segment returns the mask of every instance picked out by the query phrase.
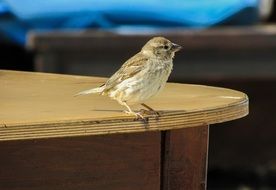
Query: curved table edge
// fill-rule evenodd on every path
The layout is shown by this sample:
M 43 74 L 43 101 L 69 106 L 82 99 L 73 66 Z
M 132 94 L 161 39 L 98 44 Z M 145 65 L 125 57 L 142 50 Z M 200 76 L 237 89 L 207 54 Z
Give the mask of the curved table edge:
M 148 122 L 138 121 L 129 116 L 123 116 L 119 118 L 106 118 L 104 119 L 100 118 L 97 120 L 86 119 L 55 122 L 34 123 L 28 124 L 18 124 L 10 126 L 4 125 L 0 126 L 0 141 L 34 139 L 81 136 L 96 135 L 103 135 L 118 134 L 142 132 L 157 131 L 169 130 L 207 125 L 229 121 L 241 118 L 245 116 L 249 113 L 249 101 L 247 96 L 245 94 L 245 98 L 238 102 L 225 107 L 221 107 L 199 111 L 185 112 L 184 110 L 176 111 L 164 111 L 158 120 L 154 117 L 150 117 Z

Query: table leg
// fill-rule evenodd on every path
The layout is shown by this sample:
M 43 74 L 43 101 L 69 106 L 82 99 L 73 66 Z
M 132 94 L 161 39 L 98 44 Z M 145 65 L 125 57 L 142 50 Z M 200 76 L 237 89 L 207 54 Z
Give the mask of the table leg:
M 161 159 L 162 165 L 161 172 L 161 189 L 164 190 L 188 190 L 186 189 L 201 190 L 206 189 L 207 168 L 208 148 L 208 142 L 209 126 L 207 125 L 202 126 L 162 132 L 162 155 Z

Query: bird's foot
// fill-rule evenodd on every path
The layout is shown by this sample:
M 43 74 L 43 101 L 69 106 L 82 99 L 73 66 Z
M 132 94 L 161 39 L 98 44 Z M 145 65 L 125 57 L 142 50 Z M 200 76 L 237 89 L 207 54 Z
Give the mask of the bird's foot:
M 147 110 L 141 109 L 140 112 L 146 114 L 150 115 L 154 115 L 156 117 L 154 118 L 158 120 L 161 115 L 160 112 L 154 110 L 154 109 L 147 105 L 143 103 L 141 103 L 142 106 L 146 108 L 147 108 Z
M 156 119 L 160 119 L 158 118 L 162 115 L 157 111 L 153 110 L 148 110 L 142 109 L 141 108 L 140 113 L 150 115 L 154 115 Z
M 137 119 L 139 120 L 140 119 L 144 121 L 144 122 L 148 121 L 148 118 L 144 117 L 143 114 L 144 113 L 139 112 L 135 112 L 131 111 L 133 112 L 127 111 L 126 110 L 123 112 L 129 115 L 134 115 L 136 118 Z

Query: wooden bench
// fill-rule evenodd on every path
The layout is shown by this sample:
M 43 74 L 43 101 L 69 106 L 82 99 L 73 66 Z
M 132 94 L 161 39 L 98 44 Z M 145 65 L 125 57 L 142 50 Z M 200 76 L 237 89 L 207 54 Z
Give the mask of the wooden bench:
M 209 125 L 236 119 L 243 117 L 248 114 L 248 98 L 244 93 L 224 88 L 187 84 L 168 83 L 161 94 L 147 103 L 161 112 L 161 118 L 150 117 L 149 122 L 145 123 L 123 113 L 123 107 L 107 97 L 96 95 L 73 97 L 74 94 L 82 90 L 102 84 L 107 79 L 103 78 L 8 71 L 1 70 L 0 75 L 0 103 L 1 107 L 0 118 L 0 149 L 1 153 L 0 190 L 27 189 L 49 189 L 54 190 L 59 189 L 76 190 L 83 189 L 126 190 L 130 189 L 157 190 L 206 189 L 206 178 L 208 151 L 208 139 Z M 136 110 L 141 109 L 137 105 Z
M 42 32 L 30 32 L 27 47 L 31 50 L 35 52 L 35 71 L 100 76 L 109 76 L 120 67 L 123 62 L 140 50 L 144 43 L 154 36 L 164 36 L 174 42 L 183 46 L 183 50 L 177 54 L 174 63 L 174 71 L 169 79 L 172 81 L 203 81 L 210 80 L 214 81 L 227 80 L 270 79 L 276 77 L 276 68 L 274 61 L 276 58 L 276 27 L 272 25 L 267 26 L 235 27 L 215 28 L 202 30 L 196 29 L 192 30 L 184 29 L 161 30 L 160 32 L 139 34 L 140 33 L 124 34 L 92 30 L 84 31 L 64 31 Z

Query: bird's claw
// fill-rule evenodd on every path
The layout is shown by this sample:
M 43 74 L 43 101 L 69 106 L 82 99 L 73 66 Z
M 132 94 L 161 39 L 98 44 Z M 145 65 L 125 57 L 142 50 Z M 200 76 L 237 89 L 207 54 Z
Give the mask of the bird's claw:
M 161 115 L 158 111 L 153 110 L 149 110 L 141 109 L 140 112 L 141 113 L 149 115 L 154 115 L 157 120 Z
M 149 121 L 148 120 L 148 118 L 147 118 L 142 115 L 144 113 L 138 112 L 133 112 L 127 111 L 125 110 L 124 112 L 129 115 L 134 115 L 138 121 L 139 119 L 143 120 L 145 122 Z

